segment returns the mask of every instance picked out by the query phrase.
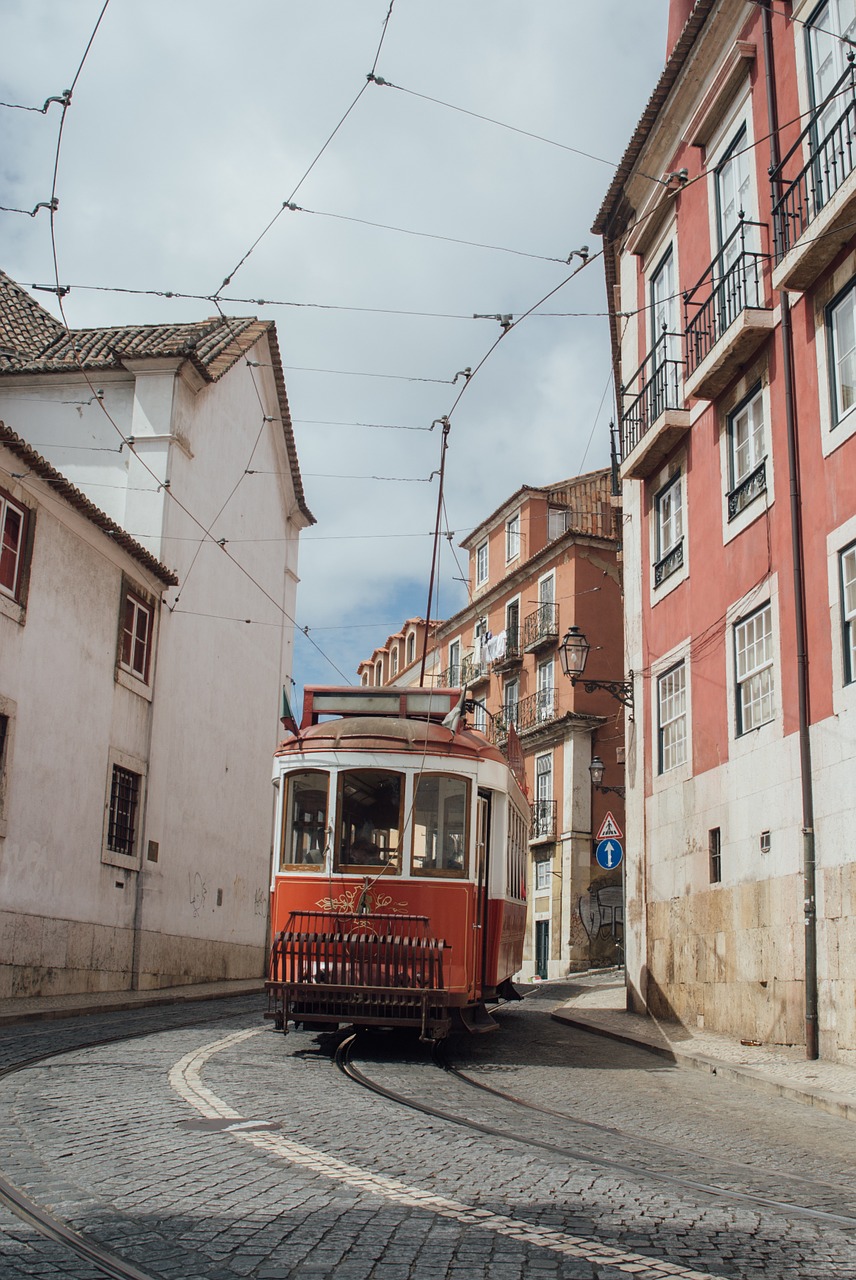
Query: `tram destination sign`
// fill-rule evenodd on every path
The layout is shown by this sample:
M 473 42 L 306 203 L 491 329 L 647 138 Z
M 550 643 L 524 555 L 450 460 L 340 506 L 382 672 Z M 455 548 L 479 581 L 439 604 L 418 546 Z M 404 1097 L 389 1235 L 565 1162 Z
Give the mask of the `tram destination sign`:
M 623 858 L 623 846 L 617 839 L 610 839 L 599 840 L 596 849 L 596 860 L 599 866 L 607 871 L 617 868 L 621 863 Z

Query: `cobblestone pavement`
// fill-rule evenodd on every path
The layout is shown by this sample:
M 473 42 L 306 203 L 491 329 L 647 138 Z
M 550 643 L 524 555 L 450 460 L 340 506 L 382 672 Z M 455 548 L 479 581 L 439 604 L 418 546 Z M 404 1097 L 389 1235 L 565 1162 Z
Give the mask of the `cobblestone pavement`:
M 676 1069 L 649 1054 L 551 1021 L 549 1012 L 568 992 L 552 983 L 522 1003 L 501 1010 L 499 1034 L 454 1041 L 449 1057 L 473 1079 L 574 1117 L 548 1118 L 490 1097 L 437 1069 L 424 1047 L 400 1037 L 374 1036 L 361 1045 L 357 1060 L 367 1073 L 414 1096 L 427 1089 L 450 1110 L 499 1125 L 523 1139 L 495 1138 L 401 1108 L 346 1081 L 329 1059 L 331 1038 L 300 1032 L 284 1038 L 261 1021 L 262 1001 L 243 999 L 6 1027 L 0 1047 L 0 1066 L 58 1050 L 68 1052 L 0 1080 L 0 1172 L 51 1212 L 156 1280 L 289 1280 L 293 1277 L 334 1277 L 338 1280 L 613 1280 L 704 1277 L 840 1280 L 856 1277 L 856 1228 L 805 1211 L 856 1219 L 851 1123 L 791 1102 L 753 1093 L 713 1076 Z M 0 1277 L 89 1280 L 99 1273 L 0 1212 Z M 652 1177 L 653 1172 L 729 1189 L 727 1196 Z M 86 1050 L 74 1046 L 130 1031 L 147 1034 Z M 797 1207 L 790 1209 L 741 1198 L 755 1196 Z

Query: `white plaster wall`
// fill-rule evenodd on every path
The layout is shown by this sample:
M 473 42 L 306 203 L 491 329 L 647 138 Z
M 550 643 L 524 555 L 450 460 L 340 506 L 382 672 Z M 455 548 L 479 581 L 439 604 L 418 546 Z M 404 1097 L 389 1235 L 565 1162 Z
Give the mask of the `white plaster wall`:
M 0 840 L 0 908 L 4 912 L 130 928 L 133 922 L 134 894 L 132 878 L 101 862 L 103 821 L 108 782 L 108 752 L 111 747 L 144 760 L 147 753 L 149 702 L 116 683 L 115 670 L 123 574 L 150 592 L 158 589 L 150 575 L 98 530 L 31 478 L 24 491 L 8 476 L 21 462 L 0 448 L 0 484 L 25 500 L 34 488 L 39 492 L 28 598 L 24 625 L 0 614 L 0 695 L 15 702 L 14 741 L 7 763 L 5 797 L 6 837 Z M 3 962 L 9 962 L 9 948 L 4 947 Z
M 0 418 L 77 487 L 81 488 L 99 508 L 125 528 L 129 460 L 129 450 L 121 447 L 121 437 L 109 419 L 114 421 L 124 435 L 130 434 L 133 411 L 134 385 L 131 375 L 112 372 L 93 376 L 91 380 L 96 390 L 104 390 L 103 407 L 92 400 L 93 391 L 80 375 L 17 378 L 13 385 L 5 378 L 0 386 Z
M 271 848 L 271 756 L 282 730 L 278 721 L 280 690 L 291 674 L 292 633 L 288 615 L 295 616 L 298 520 L 280 422 L 263 423 L 263 415 L 278 416 L 273 382 L 241 361 L 219 382 L 195 393 L 180 379 L 176 381 L 172 427 L 188 447 L 171 444 L 168 467 L 171 492 L 219 539 L 225 537 L 228 555 L 209 541 L 200 546 L 201 530 L 174 502 L 164 505 L 161 557 L 177 570 L 181 583 L 174 612 L 163 611 L 156 690 L 146 838 L 159 843 L 159 860 L 143 867 L 143 928 L 166 935 L 258 949 L 259 972 L 266 937 Z M 271 362 L 265 339 L 250 354 L 263 365 Z

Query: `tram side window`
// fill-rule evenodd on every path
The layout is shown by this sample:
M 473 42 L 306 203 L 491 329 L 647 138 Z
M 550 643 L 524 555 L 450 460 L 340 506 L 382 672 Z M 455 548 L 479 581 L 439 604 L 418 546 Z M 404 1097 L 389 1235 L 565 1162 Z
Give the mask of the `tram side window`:
M 506 852 L 506 891 L 509 898 L 524 901 L 526 897 L 526 856 L 528 845 L 528 823 L 512 803 L 508 805 L 508 834 Z
M 469 785 L 466 779 L 449 775 L 421 774 L 416 777 L 414 785 L 412 870 L 414 874 L 453 876 L 465 877 L 467 869 L 467 837 L 469 806 Z
M 329 775 L 322 771 L 301 771 L 285 776 L 285 803 L 280 868 L 310 866 L 318 870 L 323 866 L 327 831 L 327 816 Z
M 338 832 L 336 864 L 338 869 L 395 864 L 396 870 L 400 867 L 400 838 L 402 821 L 403 775 L 388 770 L 372 769 L 355 769 L 341 772 L 338 784 Z

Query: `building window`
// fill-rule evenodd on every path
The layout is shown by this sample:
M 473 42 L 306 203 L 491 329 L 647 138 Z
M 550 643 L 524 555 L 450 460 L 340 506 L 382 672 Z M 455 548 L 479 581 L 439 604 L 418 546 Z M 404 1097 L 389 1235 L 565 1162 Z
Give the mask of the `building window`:
M 856 284 L 850 284 L 844 293 L 831 303 L 827 309 L 827 322 L 831 376 L 832 421 L 835 426 L 856 405 Z
M 137 815 L 140 790 L 141 775 L 121 766 L 113 764 L 109 808 L 107 843 L 107 849 L 111 852 L 129 858 L 135 857 L 136 829 Z
M 540 723 L 553 719 L 556 711 L 554 677 L 554 664 L 552 658 L 537 667 L 536 679 L 537 683 L 536 704 L 536 718 Z
M 396 644 L 391 651 L 391 678 L 394 678 L 398 674 L 399 654 L 398 646 Z
M 503 702 L 503 716 L 506 726 L 517 726 L 519 697 L 519 683 L 516 679 L 507 682 L 504 687 Z
M 14 600 L 20 602 L 23 582 L 23 565 L 26 542 L 27 520 L 28 513 L 26 508 L 16 503 L 0 489 L 0 592 Z
M 369 682 L 368 672 L 364 671 L 363 670 L 361 678 L 361 683 L 363 686 L 367 686 Z
M 380 687 L 383 683 L 383 672 L 382 661 L 378 660 L 375 665 L 375 686 Z
M 506 562 L 510 562 L 519 556 L 520 552 L 520 513 L 517 512 L 506 520 Z
M 488 543 L 486 539 L 476 548 L 476 586 L 484 585 L 488 580 Z
M 536 879 L 535 888 L 536 892 L 546 892 L 550 890 L 552 860 L 548 859 L 543 859 L 535 862 L 535 871 Z
M 487 722 L 486 705 L 484 700 L 476 700 L 473 707 L 473 728 L 483 733 L 486 733 Z
M 552 754 L 548 753 L 535 758 L 535 799 L 533 817 L 533 838 L 555 837 L 555 811 L 553 799 L 553 765 Z
M 461 643 L 460 639 L 456 639 L 449 643 L 448 650 L 448 662 L 447 687 L 456 687 L 460 685 L 461 681 Z
M 568 530 L 569 524 L 569 509 L 566 507 L 548 507 L 548 540 L 551 541 L 563 535 Z
M 769 854 L 771 850 L 771 834 L 769 830 L 765 830 L 760 833 L 759 846 L 761 854 Z
M 710 883 L 721 883 L 721 829 L 717 827 L 709 830 L 709 873 Z
M 682 661 L 658 678 L 658 773 L 663 774 L 687 761 L 686 682 L 686 665 Z
M 766 490 L 766 436 L 764 418 L 763 393 L 758 387 L 728 418 L 728 435 L 730 486 L 728 497 L 728 521 L 732 520 L 760 494 Z
M 683 511 L 682 476 L 678 472 L 656 496 L 655 501 L 656 525 L 656 559 L 654 567 L 654 586 L 658 586 L 670 575 L 683 566 Z
M 407 664 L 408 666 L 415 660 L 416 640 L 415 633 L 412 632 L 408 635 L 406 644 Z
M 841 552 L 840 558 L 844 667 L 844 683 L 853 683 L 856 679 L 856 543 Z
M 737 699 L 737 735 L 746 733 L 773 719 L 773 661 L 772 606 L 768 604 L 749 617 L 738 622 L 734 627 L 736 662 Z
M 150 664 L 153 612 L 152 607 L 131 591 L 126 591 L 124 600 L 120 663 L 121 667 L 144 682 L 148 681 Z
M 856 38 L 856 8 L 851 0 L 828 0 L 811 15 L 807 28 L 813 107 L 819 107 L 824 103 L 847 68 L 847 58 L 851 40 Z M 824 139 L 844 110 L 844 102 L 838 98 L 833 98 L 821 113 L 816 124 L 817 140 Z

